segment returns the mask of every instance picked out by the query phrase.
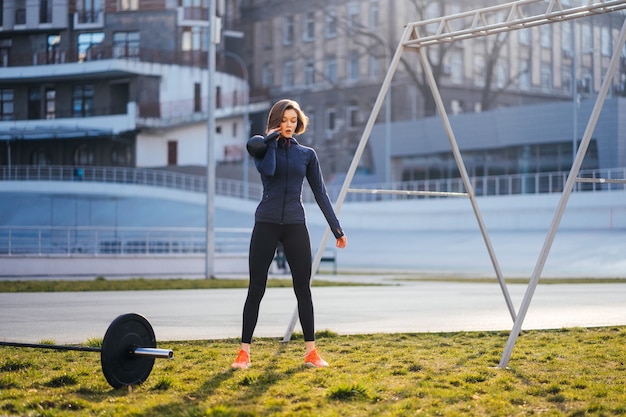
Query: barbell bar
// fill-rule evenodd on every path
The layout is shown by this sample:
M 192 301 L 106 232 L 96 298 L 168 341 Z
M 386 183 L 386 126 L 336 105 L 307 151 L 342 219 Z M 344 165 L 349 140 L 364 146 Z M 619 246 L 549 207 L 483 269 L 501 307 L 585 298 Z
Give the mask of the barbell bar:
M 156 338 L 152 327 L 145 317 L 136 313 L 127 313 L 117 317 L 109 326 L 104 336 L 101 348 L 95 347 L 9 342 L 0 341 L 0 346 L 4 346 L 94 352 L 100 352 L 102 371 L 108 383 L 114 388 L 136 385 L 144 382 L 150 374 L 156 358 L 173 359 L 173 350 L 156 348 Z

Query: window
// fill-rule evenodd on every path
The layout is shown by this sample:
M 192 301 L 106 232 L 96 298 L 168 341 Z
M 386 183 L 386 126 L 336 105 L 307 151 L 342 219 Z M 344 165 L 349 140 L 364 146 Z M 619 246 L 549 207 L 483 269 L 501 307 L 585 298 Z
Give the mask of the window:
M 47 38 L 47 64 L 60 63 L 61 61 L 61 57 L 59 49 L 61 41 L 61 35 L 49 35 Z
M 529 90 L 531 86 L 530 61 L 526 60 L 520 60 L 519 65 L 519 74 L 518 78 L 519 88 L 522 90 Z
M 48 88 L 45 92 L 45 110 L 46 114 L 45 115 L 46 119 L 56 119 L 56 105 L 55 101 L 56 97 L 56 90 L 52 88 Z
M 351 51 L 348 58 L 347 63 L 347 71 L 348 80 L 355 81 L 359 79 L 359 55 L 358 51 Z
M 304 16 L 304 20 L 303 25 L 304 29 L 303 34 L 303 41 L 313 41 L 315 38 L 315 12 L 307 12 Z
M 552 89 L 552 68 L 550 64 L 548 63 L 542 63 L 541 66 L 541 87 L 542 89 L 547 91 Z
M 140 56 L 140 32 L 117 32 L 113 34 L 113 57 L 118 59 L 123 58 L 138 59 Z
M 94 104 L 94 85 L 76 85 L 73 89 L 73 100 L 72 111 L 73 117 L 87 117 L 94 115 L 93 103 Z
M 203 28 L 197 27 L 191 27 L 189 28 L 184 28 L 182 35 L 182 42 L 181 49 L 184 51 L 198 51 L 207 49 L 204 46 L 202 41 L 206 35 Z
M 350 105 L 347 109 L 347 113 L 346 115 L 349 129 L 355 129 L 359 127 L 359 107 L 356 105 Z
M 540 33 L 540 43 L 541 47 L 546 48 L 551 48 L 552 46 L 552 26 L 548 25 L 543 25 L 539 27 Z
M 591 26 L 588 24 L 582 24 L 581 27 L 581 39 L 580 37 L 581 45 L 581 49 L 583 53 L 587 53 L 591 50 L 593 46 L 592 45 L 593 40 L 592 39 L 592 33 Z
M 307 86 L 311 86 L 315 84 L 315 65 L 314 61 L 307 61 L 305 65 L 305 85 Z
M 264 87 L 272 87 L 274 84 L 274 69 L 273 64 L 269 63 L 266 63 L 263 68 L 262 71 L 262 83 Z
M 98 47 L 104 40 L 105 35 L 101 32 L 97 33 L 82 33 L 78 35 L 78 61 L 81 62 L 87 61 L 99 58 Z
M 40 16 L 39 23 L 51 23 L 52 21 L 52 0 L 40 0 L 40 10 L 39 8 Z
M 337 61 L 336 57 L 327 57 L 326 60 L 326 66 L 325 70 L 327 80 L 331 83 L 336 83 L 337 81 Z
M 612 42 L 611 36 L 610 29 L 609 27 L 602 27 L 601 32 L 601 54 L 604 56 L 611 56 Z
M 173 166 L 177 165 L 177 151 L 178 147 L 177 145 L 177 141 L 173 140 L 167 142 L 167 165 L 169 166 Z
M 28 110 L 28 120 L 36 120 L 41 119 L 41 107 L 42 105 L 40 88 L 37 87 L 29 89 Z
M 82 144 L 76 148 L 73 159 L 74 165 L 92 165 L 94 162 L 94 153 L 92 148 L 86 144 Z
M 481 87 L 485 86 L 485 57 L 482 55 L 474 55 L 474 85 Z
M 263 40 L 263 47 L 266 49 L 271 49 L 273 46 L 273 29 L 272 22 L 273 21 L 269 20 L 267 21 L 262 23 L 262 29 L 261 29 Z
M 359 18 L 359 4 L 356 2 L 350 2 L 347 6 L 347 20 L 348 30 L 354 30 L 358 29 L 360 25 Z
M 518 40 L 521 45 L 529 46 L 531 42 L 531 29 L 529 28 L 525 28 L 517 31 L 518 33 Z
M 509 78 L 509 68 L 506 60 L 498 60 L 495 70 L 496 85 L 499 89 L 504 88 Z
M 26 23 L 26 0 L 16 0 L 15 3 L 15 25 L 25 25 Z
M 0 120 L 14 120 L 14 89 L 0 89 Z
M 333 108 L 328 108 L 326 111 L 326 131 L 329 132 L 333 132 L 335 131 L 337 127 L 336 122 L 336 110 Z
M 201 112 L 202 110 L 201 88 L 201 87 L 200 83 L 194 83 L 194 112 Z
M 114 146 L 111 152 L 111 161 L 113 165 L 118 166 L 130 166 L 131 162 L 131 148 L 127 145 L 123 145 L 119 144 Z
M 76 0 L 76 8 L 78 12 L 79 18 L 79 23 L 93 23 L 97 22 L 98 14 L 103 10 L 102 0 Z
M 333 38 L 337 36 L 337 11 L 333 8 L 328 8 L 325 13 L 325 36 L 328 38 Z
M 462 51 L 453 51 L 450 55 L 450 79 L 452 83 L 457 84 L 462 84 L 464 79 L 464 75 L 463 55 Z
M 134 10 L 138 10 L 138 6 L 139 0 L 119 0 L 119 10 L 122 11 Z
M 37 166 L 48 166 L 52 164 L 52 159 L 47 149 L 45 148 L 36 148 L 31 155 L 31 164 Z
M 294 75 L 295 77 L 294 69 L 294 65 L 293 61 L 286 61 L 282 66 L 283 71 L 282 88 L 287 89 L 294 87 Z
M 378 0 L 371 0 L 369 8 L 368 23 L 369 30 L 372 32 L 378 31 L 379 21 L 379 9 Z
M 373 55 L 369 55 L 368 58 L 368 73 L 370 78 L 376 78 L 378 74 L 379 70 L 378 58 L 377 57 Z
M 574 25 L 574 21 L 569 24 L 561 24 L 561 48 L 564 55 L 568 57 L 572 57 L 573 52 L 572 47 L 573 40 L 572 25 Z
M 283 17 L 282 31 L 282 41 L 283 45 L 292 45 L 294 41 L 294 20 L 293 16 L 289 15 Z

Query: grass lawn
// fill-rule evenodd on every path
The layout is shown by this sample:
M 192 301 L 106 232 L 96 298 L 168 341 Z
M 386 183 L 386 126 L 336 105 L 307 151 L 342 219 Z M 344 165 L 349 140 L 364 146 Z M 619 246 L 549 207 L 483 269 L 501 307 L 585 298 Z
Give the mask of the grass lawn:
M 102 375 L 98 353 L 0 347 L 0 415 L 25 416 L 376 416 L 626 416 L 626 327 L 580 328 L 545 331 L 524 331 L 518 339 L 508 370 L 497 368 L 509 332 L 477 332 L 357 335 L 344 336 L 322 331 L 318 333 L 318 347 L 331 366 L 322 370 L 303 367 L 303 341 L 299 334 L 289 344 L 267 338 L 254 340 L 251 369 L 234 371 L 229 368 L 239 348 L 236 340 L 177 341 L 159 342 L 159 347 L 172 349 L 175 353 L 173 360 L 157 359 L 152 373 L 143 385 L 113 390 Z M 90 340 L 87 344 L 97 344 L 99 340 Z

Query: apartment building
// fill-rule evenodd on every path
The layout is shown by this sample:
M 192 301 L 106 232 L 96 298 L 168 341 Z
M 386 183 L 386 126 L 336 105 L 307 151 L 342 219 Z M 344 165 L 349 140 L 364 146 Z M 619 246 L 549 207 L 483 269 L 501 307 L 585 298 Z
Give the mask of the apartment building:
M 216 100 L 215 158 L 219 161 L 242 160 L 249 127 L 244 125 L 244 114 L 266 109 L 268 103 L 250 103 L 245 71 L 223 58 L 215 76 L 216 91 L 212 94 L 207 91 L 208 71 L 207 41 L 208 9 L 206 0 L 0 0 L 0 165 L 64 165 L 77 166 L 96 165 L 130 167 L 158 167 L 207 164 L 207 113 L 209 98 Z
M 406 23 L 493 6 L 489 0 L 407 1 L 360 0 L 313 0 L 305 2 L 290 2 L 274 0 L 244 0 L 242 4 L 243 22 L 247 32 L 252 86 L 268 88 L 272 100 L 288 96 L 299 101 L 312 120 L 310 129 L 301 139 L 317 149 L 324 171 L 330 175 L 347 171 L 400 37 Z M 587 18 L 533 27 L 489 37 L 472 39 L 428 48 L 429 60 L 447 111 L 451 115 L 483 112 L 504 107 L 535 105 L 592 98 L 599 88 L 624 18 L 622 11 Z M 435 107 L 417 57 L 405 56 L 391 84 L 389 110 L 379 112 L 378 124 L 412 121 L 435 116 Z M 622 53 L 622 65 L 613 82 L 612 96 L 624 96 L 626 81 L 626 53 Z M 373 150 L 370 146 L 361 160 L 360 172 L 372 173 L 375 169 Z M 440 156 L 417 150 L 420 165 Z M 393 181 L 413 177 L 400 170 L 395 170 Z M 583 5 L 582 1 L 562 0 L 561 4 L 566 7 Z M 430 171 L 422 165 L 419 170 Z M 382 127 L 376 133 L 385 132 Z

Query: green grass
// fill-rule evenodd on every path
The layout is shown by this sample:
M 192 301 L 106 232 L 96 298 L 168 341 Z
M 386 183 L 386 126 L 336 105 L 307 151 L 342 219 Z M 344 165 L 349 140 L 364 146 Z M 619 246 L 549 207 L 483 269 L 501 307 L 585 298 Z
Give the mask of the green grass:
M 0 415 L 19 416 L 200 416 L 240 417 L 269 416 L 620 416 L 626 415 L 626 327 L 524 331 L 519 337 L 507 370 L 497 368 L 509 332 L 478 332 L 354 335 L 338 335 L 326 330 L 318 334 L 318 346 L 331 367 L 324 369 L 303 368 L 303 341 L 299 334 L 289 344 L 267 338 L 254 340 L 252 355 L 253 367 L 244 371 L 233 371 L 229 368 L 239 346 L 236 340 L 217 340 L 160 342 L 158 347 L 171 349 L 176 353 L 172 360 L 156 360 L 152 373 L 143 385 L 115 390 L 108 386 L 101 372 L 98 353 L 11 348 L 0 348 Z
M 101 276 L 95 279 L 57 280 L 48 279 L 32 280 L 0 280 L 0 293 L 23 292 L 44 292 L 117 291 L 193 289 L 247 288 L 248 279 L 189 279 L 177 278 L 171 279 L 149 278 L 117 279 L 107 279 Z M 497 279 L 481 277 L 463 278 L 431 276 L 431 277 L 416 276 L 412 274 L 389 274 L 387 285 L 399 285 L 403 282 L 430 281 L 444 282 L 487 283 L 498 283 Z M 541 278 L 540 284 L 572 284 L 595 283 L 626 283 L 626 278 Z M 359 283 L 348 279 L 344 282 L 326 281 L 322 278 L 316 278 L 313 282 L 313 286 L 319 287 L 326 286 L 342 286 L 377 285 L 369 283 Z M 267 287 L 292 287 L 291 277 L 285 278 L 269 278 Z M 504 280 L 509 284 L 527 284 L 530 280 L 521 278 L 512 278 Z M 347 278 L 351 274 L 346 274 Z
M 6 280 L 0 281 L 0 293 L 23 292 L 70 292 L 93 291 L 123 291 L 156 290 L 201 289 L 248 288 L 248 279 L 148 279 L 144 278 L 122 279 L 108 279 L 101 277 L 90 280 L 51 280 L 47 279 L 37 280 Z M 291 278 L 279 279 L 271 277 L 268 281 L 268 287 L 292 287 Z M 312 285 L 317 286 L 363 285 L 364 284 L 330 282 L 316 279 Z

